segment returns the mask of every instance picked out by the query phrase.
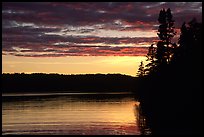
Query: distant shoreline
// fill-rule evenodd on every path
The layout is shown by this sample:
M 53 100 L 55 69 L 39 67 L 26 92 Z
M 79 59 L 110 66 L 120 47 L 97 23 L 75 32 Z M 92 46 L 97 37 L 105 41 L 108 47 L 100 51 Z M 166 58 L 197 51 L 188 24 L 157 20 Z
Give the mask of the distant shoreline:
M 28 93 L 35 94 L 39 94 L 43 93 L 48 94 L 57 94 L 61 93 L 66 94 L 72 94 L 93 93 L 91 94 L 98 93 L 104 93 L 106 94 L 111 93 L 115 93 L 114 94 L 123 92 L 128 93 L 135 92 L 135 90 L 134 89 L 137 83 L 137 78 L 125 75 L 117 74 L 97 74 L 75 75 L 69 75 L 49 74 L 2 74 L 2 92 L 3 94 L 12 93 L 14 94 L 19 93 L 24 94 Z
M 11 97 L 18 96 L 42 96 L 57 95 L 84 95 L 93 94 L 91 95 L 98 94 L 110 94 L 108 95 L 113 94 L 111 95 L 117 94 L 115 95 L 124 94 L 134 94 L 131 92 L 104 92 L 106 93 L 102 92 L 69 92 L 63 93 L 65 92 L 59 92 L 49 93 L 43 92 L 45 93 L 2 93 L 2 97 L 8 97 L 13 96 Z

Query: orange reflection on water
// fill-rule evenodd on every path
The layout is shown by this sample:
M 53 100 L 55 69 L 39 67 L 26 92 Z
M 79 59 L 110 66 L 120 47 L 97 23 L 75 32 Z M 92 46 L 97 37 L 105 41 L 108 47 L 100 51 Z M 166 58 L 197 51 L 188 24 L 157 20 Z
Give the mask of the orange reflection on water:
M 84 99 L 78 96 L 56 96 L 52 97 L 35 97 L 31 99 L 21 100 L 9 102 L 3 102 L 2 119 L 2 128 L 3 134 L 91 134 L 134 134 L 140 134 L 137 123 L 137 111 L 135 111 L 135 104 L 138 105 L 140 104 L 130 97 L 120 98 L 97 99 L 89 98 Z

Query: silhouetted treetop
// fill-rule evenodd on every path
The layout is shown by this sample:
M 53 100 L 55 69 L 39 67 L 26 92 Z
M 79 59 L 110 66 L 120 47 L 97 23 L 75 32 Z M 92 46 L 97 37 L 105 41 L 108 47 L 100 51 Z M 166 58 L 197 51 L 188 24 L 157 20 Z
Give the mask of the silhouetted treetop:
M 181 32 L 180 37 L 178 41 L 178 44 L 174 42 L 172 42 L 172 38 L 174 37 L 176 33 L 174 29 L 174 22 L 173 17 L 171 13 L 171 11 L 168 7 L 168 10 L 162 9 L 159 14 L 158 21 L 160 24 L 158 29 L 158 33 L 157 33 L 160 40 L 159 40 L 154 48 L 153 44 L 149 47 L 148 52 L 146 56 L 149 62 L 145 67 L 145 74 L 150 74 L 155 72 L 159 72 L 162 69 L 167 67 L 169 63 L 175 62 L 178 60 L 190 59 L 193 58 L 189 56 L 198 56 L 197 52 L 201 52 L 202 34 L 201 29 L 202 31 L 202 23 L 198 23 L 196 19 L 194 18 L 189 22 L 187 24 L 184 22 L 181 27 Z
M 177 44 L 176 43 L 172 43 L 171 39 L 175 36 L 176 32 L 174 30 L 174 22 L 172 14 L 170 9 L 164 10 L 166 9 L 162 9 L 159 14 L 158 21 L 160 23 L 157 34 L 160 40 L 160 41 L 157 42 L 156 47 L 153 47 L 153 44 L 150 46 L 146 57 L 147 57 L 147 61 L 151 61 L 145 67 L 146 74 L 149 74 L 155 71 L 159 71 L 160 69 L 161 68 L 170 62 L 172 57 L 174 53 L 176 48 L 177 48 Z
M 145 75 L 145 71 L 143 61 L 141 61 L 141 65 L 140 63 L 137 75 L 139 77 L 143 77 Z

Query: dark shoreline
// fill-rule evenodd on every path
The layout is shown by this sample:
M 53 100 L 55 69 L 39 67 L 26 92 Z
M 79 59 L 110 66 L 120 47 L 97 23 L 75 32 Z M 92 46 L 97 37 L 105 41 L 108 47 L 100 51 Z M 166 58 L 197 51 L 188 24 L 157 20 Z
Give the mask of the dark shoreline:
M 17 73 L 15 74 L 2 74 L 2 93 L 39 93 L 43 92 L 48 93 L 56 93 L 54 92 L 66 93 L 75 92 L 75 93 L 79 92 L 83 93 L 84 92 L 97 92 L 101 93 L 116 92 L 134 92 L 137 78 L 125 75 L 117 74 L 97 74 L 75 75 L 71 75 L 49 74 L 41 74 L 43 73 L 37 74 L 21 74 Z
M 2 97 L 6 97 L 21 96 L 39 96 L 54 95 L 52 96 L 59 95 L 134 95 L 134 93 L 132 92 L 78 92 L 80 91 L 76 92 L 72 92 L 71 91 L 67 92 L 56 92 L 50 93 L 46 92 L 42 93 L 44 92 L 39 93 L 35 92 L 29 93 L 10 93 L 12 92 L 8 93 L 4 93 L 3 92 Z

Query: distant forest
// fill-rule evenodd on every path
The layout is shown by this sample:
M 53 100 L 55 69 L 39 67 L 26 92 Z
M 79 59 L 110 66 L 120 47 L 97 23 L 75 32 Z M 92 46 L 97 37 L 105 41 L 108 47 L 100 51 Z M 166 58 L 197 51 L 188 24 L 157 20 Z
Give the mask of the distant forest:
M 16 73 L 14 74 L 2 74 L 2 91 L 3 93 L 24 92 L 129 92 L 133 91 L 133 89 L 135 85 L 135 77 L 127 76 L 128 75 L 114 74 L 94 74 L 76 75 L 72 75 L 52 74 L 34 73 L 32 74 Z

